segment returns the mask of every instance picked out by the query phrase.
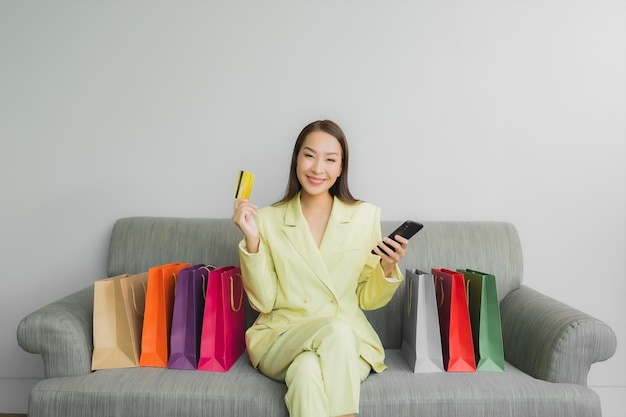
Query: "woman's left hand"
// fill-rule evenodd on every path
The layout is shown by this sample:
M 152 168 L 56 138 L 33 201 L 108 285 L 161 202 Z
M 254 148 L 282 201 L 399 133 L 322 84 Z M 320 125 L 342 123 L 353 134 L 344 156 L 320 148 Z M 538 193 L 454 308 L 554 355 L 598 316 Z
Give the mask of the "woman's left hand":
M 381 257 L 381 264 L 386 277 L 391 277 L 397 264 L 404 256 L 409 243 L 407 239 L 399 235 L 395 235 L 395 240 L 386 237 L 374 248 L 374 252 Z

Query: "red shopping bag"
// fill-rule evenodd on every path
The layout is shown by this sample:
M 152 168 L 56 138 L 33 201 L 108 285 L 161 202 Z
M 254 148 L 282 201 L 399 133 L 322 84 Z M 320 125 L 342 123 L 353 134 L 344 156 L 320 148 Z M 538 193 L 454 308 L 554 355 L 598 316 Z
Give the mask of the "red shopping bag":
M 210 272 L 208 281 L 201 338 L 200 357 L 198 370 L 224 372 L 228 371 L 245 350 L 245 298 L 240 268 L 232 266 L 226 266 Z
M 139 366 L 167 367 L 168 361 L 170 332 L 174 299 L 175 287 L 178 271 L 191 265 L 190 264 L 172 263 L 149 268 L 148 275 L 148 283 L 146 295 L 143 327 L 142 331 L 141 352 Z
M 444 364 L 448 372 L 476 372 L 476 367 L 472 332 L 465 286 L 465 281 L 462 273 L 442 268 L 433 268 L 432 273 L 436 290 L 438 306 Z

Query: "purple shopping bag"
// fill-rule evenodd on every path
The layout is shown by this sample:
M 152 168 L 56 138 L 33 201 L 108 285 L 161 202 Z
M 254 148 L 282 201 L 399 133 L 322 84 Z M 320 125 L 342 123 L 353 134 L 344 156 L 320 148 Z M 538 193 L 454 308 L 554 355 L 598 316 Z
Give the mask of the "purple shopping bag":
M 207 285 L 209 274 L 216 267 L 199 264 L 184 269 L 179 272 L 176 286 L 170 340 L 170 356 L 168 362 L 168 368 L 175 369 L 193 370 L 197 368 L 199 357 L 200 341 Z

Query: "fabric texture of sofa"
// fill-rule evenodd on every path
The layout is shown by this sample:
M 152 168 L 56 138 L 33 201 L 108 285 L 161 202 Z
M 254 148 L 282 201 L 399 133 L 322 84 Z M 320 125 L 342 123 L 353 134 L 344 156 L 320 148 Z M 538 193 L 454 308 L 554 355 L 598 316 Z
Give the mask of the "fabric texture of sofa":
M 427 270 L 434 267 L 475 269 L 496 275 L 500 302 L 506 369 L 503 373 L 453 373 L 413 374 L 400 354 L 404 284 L 385 308 L 365 313 L 385 345 L 388 369 L 380 374 L 372 374 L 362 385 L 360 415 L 364 417 L 441 416 L 591 417 L 601 415 L 601 404 L 598 395 L 586 385 L 591 364 L 611 358 L 617 343 L 614 331 L 603 322 L 522 285 L 523 266 L 521 245 L 514 225 L 498 222 L 425 222 L 425 227 L 412 241 L 400 268 Z M 284 403 L 285 385 L 265 377 L 253 368 L 245 352 L 228 373 L 174 370 L 145 367 L 91 371 L 93 290 L 90 286 L 31 313 L 21 321 L 16 334 L 23 350 L 42 355 L 46 376 L 30 393 L 28 416 L 33 417 L 124 416 L 143 417 L 212 416 L 216 417 L 247 416 L 288 417 Z M 112 230 L 107 267 L 108 276 L 147 271 L 149 267 L 170 262 L 209 263 L 216 265 L 239 265 L 237 245 L 242 235 L 229 219 L 196 219 L 136 217 L 117 220 Z M 382 221 L 383 235 L 391 232 L 401 221 Z M 248 326 L 254 321 L 255 313 L 248 306 L 247 317 Z

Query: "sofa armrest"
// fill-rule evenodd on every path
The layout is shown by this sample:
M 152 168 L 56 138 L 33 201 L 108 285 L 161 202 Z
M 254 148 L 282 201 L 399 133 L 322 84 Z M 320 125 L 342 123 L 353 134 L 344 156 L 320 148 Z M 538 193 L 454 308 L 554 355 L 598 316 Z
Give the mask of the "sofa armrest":
M 507 295 L 501 303 L 501 313 L 504 349 L 506 360 L 514 366 L 536 378 L 557 383 L 572 383 L 586 386 L 588 373 L 593 363 L 609 359 L 616 352 L 617 340 L 614 331 L 606 324 L 588 315 L 525 286 L 521 286 Z
M 92 331 L 93 327 L 93 285 L 52 303 L 30 314 L 20 321 L 17 331 L 18 344 L 27 352 L 41 354 L 43 360 L 46 378 L 86 375 L 91 372 L 91 362 L 93 347 Z

